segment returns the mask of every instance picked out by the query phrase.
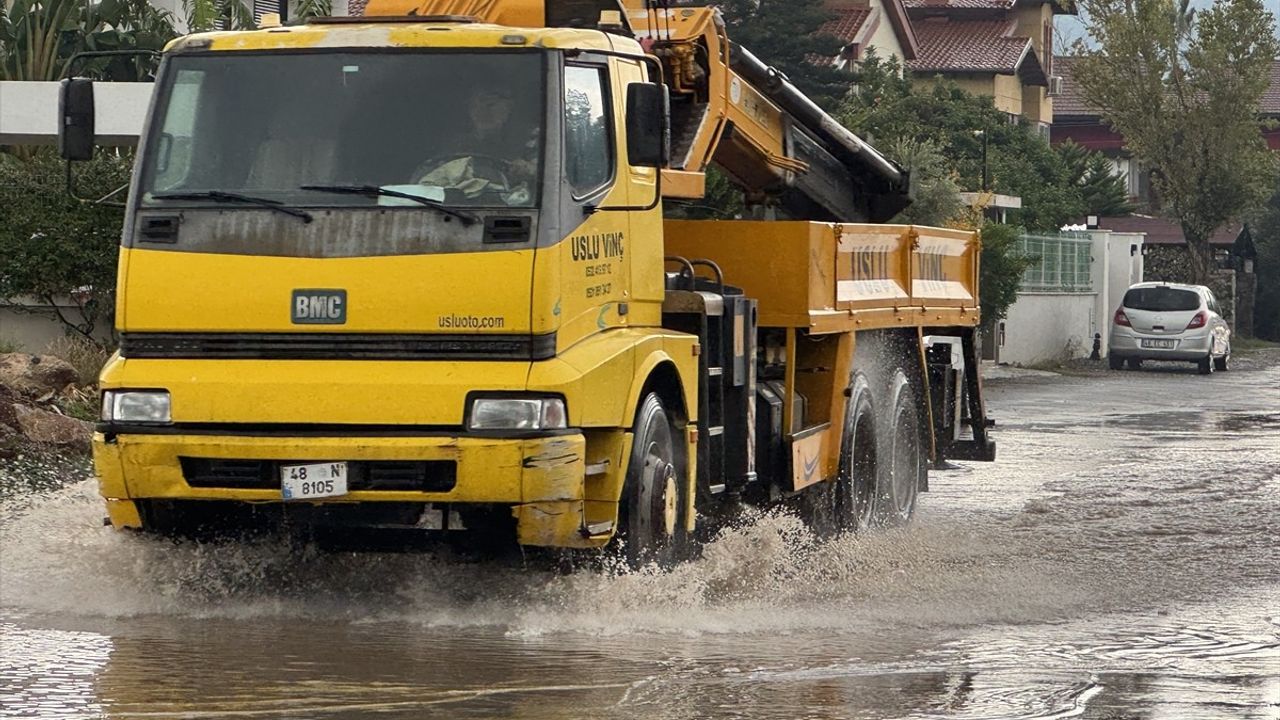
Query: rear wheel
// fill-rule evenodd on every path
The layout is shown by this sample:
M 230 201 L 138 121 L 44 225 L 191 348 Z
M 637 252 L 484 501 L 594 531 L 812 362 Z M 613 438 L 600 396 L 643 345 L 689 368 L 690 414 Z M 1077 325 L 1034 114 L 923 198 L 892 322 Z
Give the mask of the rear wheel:
M 916 392 L 904 370 L 897 368 L 890 377 L 885 397 L 888 411 L 883 420 L 879 434 L 879 455 L 882 459 L 874 502 L 873 515 L 878 522 L 888 525 L 902 525 L 908 523 L 913 516 L 920 488 L 927 465 L 922 446 Z
M 1109 368 L 1114 371 L 1121 371 L 1124 367 L 1124 358 L 1118 356 L 1112 353 L 1108 358 Z
M 878 474 L 875 419 L 870 386 L 866 377 L 861 372 L 855 373 L 851 382 L 842 435 L 837 476 L 834 480 L 806 488 L 801 497 L 800 512 L 807 525 L 818 535 L 827 536 L 842 532 L 865 530 L 874 524 L 873 508 Z
M 676 564 L 687 542 L 687 533 L 684 523 L 687 500 L 687 475 L 681 450 L 676 443 L 677 435 L 660 397 L 651 393 L 644 398 L 637 412 L 631 457 L 623 494 L 619 529 L 626 561 L 633 568 L 653 563 L 665 568 Z
M 1219 358 L 1214 358 L 1214 370 L 1221 372 L 1228 371 L 1230 368 L 1230 364 L 1231 350 L 1228 344 L 1225 354 Z
M 1198 361 L 1198 370 L 1200 375 L 1209 375 L 1213 373 L 1216 368 L 1216 364 L 1211 351 L 1205 357 Z

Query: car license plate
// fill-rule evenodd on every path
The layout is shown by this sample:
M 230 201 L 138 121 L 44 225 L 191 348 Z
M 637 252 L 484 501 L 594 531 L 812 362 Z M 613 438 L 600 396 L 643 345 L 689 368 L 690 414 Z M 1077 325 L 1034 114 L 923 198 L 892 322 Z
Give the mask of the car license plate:
M 346 495 L 347 491 L 348 466 L 346 462 L 331 462 L 282 466 L 280 470 L 282 495 L 283 500 L 302 500 Z
M 1141 342 L 1141 347 L 1145 348 L 1160 349 L 1173 349 L 1176 345 L 1176 341 L 1171 339 L 1143 339 Z

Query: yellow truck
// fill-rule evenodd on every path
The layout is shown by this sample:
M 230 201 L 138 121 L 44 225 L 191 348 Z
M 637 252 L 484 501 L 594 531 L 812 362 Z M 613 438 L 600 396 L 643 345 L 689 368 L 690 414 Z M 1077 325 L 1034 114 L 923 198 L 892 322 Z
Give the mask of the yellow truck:
M 786 78 L 731 42 L 716 8 L 648 1 L 372 0 L 365 16 L 179 37 L 164 52 L 138 154 L 120 251 L 116 320 L 121 346 L 102 373 L 102 417 L 93 443 L 96 469 L 112 526 L 164 533 L 201 534 L 251 527 L 303 527 L 318 532 L 393 529 L 555 548 L 620 547 L 631 564 L 672 562 L 695 541 L 695 531 L 742 504 L 793 503 L 816 528 L 835 531 L 909 520 L 931 464 L 944 458 L 993 459 L 977 368 L 979 238 L 972 232 L 882 224 L 909 202 L 906 173 L 809 102 Z M 749 220 L 684 220 L 663 215 L 673 203 L 701 199 L 713 163 L 744 190 Z M 68 160 L 92 153 L 92 82 L 64 80 L 60 145 Z

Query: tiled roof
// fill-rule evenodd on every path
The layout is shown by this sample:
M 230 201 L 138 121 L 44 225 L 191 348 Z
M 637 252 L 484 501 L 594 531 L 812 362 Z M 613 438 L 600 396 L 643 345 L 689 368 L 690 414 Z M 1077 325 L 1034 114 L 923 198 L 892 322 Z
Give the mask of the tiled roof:
M 1268 88 L 1262 96 L 1260 105 L 1262 113 L 1280 115 L 1280 59 L 1272 63 L 1270 74 L 1270 83 Z
M 854 42 L 862 26 L 872 13 L 872 9 L 868 7 L 853 7 L 836 9 L 832 13 L 832 19 L 823 24 L 819 29 L 818 33 L 831 35 L 836 37 L 846 44 Z
M 835 36 L 846 47 L 856 41 L 864 25 L 871 16 L 873 11 L 870 7 L 851 7 L 832 10 L 832 18 L 819 27 L 817 33 Z M 824 57 L 813 55 L 808 58 L 811 63 L 822 65 L 835 65 L 839 57 Z
M 910 10 L 935 8 L 958 9 L 978 9 L 1007 10 L 1013 7 L 1015 0 L 904 0 L 906 7 Z
M 1072 75 L 1072 71 L 1076 58 L 1069 56 L 1055 56 L 1053 65 L 1054 73 L 1062 78 L 1062 91 L 1054 97 L 1053 104 L 1055 118 L 1078 115 L 1097 115 L 1096 111 L 1089 107 L 1080 94 L 1080 90 Z
M 926 13 L 931 10 L 986 11 L 1010 11 L 1020 0 L 903 0 L 905 5 L 914 17 L 917 13 Z M 1074 0 L 1046 0 L 1052 7 L 1055 14 L 1075 14 L 1076 10 Z
M 1146 234 L 1145 243 L 1157 245 L 1186 245 L 1185 234 L 1176 222 L 1164 218 L 1141 215 L 1128 215 L 1130 216 L 1098 217 L 1098 228 L 1115 232 L 1134 233 L 1140 232 Z M 1212 245 L 1230 245 L 1234 243 L 1242 227 L 1240 223 L 1231 223 L 1215 232 L 1210 241 Z
M 1054 98 L 1054 118 L 1073 116 L 1098 116 L 1099 112 L 1085 101 L 1078 85 L 1073 78 L 1072 71 L 1078 58 L 1068 56 L 1056 56 L 1053 64 L 1054 74 L 1062 77 L 1062 92 Z M 1272 63 L 1270 74 L 1270 84 L 1260 100 L 1260 110 L 1264 115 L 1280 116 L 1280 59 Z
M 1011 73 L 1016 71 L 1031 45 L 1030 38 L 1007 36 L 1013 26 L 1009 20 L 947 20 L 923 20 L 913 25 L 919 42 L 919 53 L 916 59 L 908 62 L 908 67 L 914 72 L 943 71 L 966 71 Z

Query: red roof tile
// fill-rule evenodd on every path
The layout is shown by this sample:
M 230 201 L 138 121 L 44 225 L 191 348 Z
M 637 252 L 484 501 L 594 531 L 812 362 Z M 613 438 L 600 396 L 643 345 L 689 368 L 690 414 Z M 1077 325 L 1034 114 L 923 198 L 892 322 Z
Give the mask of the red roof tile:
M 1080 90 L 1072 75 L 1072 71 L 1076 58 L 1071 56 L 1055 56 L 1053 65 L 1054 73 L 1062 78 L 1062 91 L 1054 97 L 1053 103 L 1055 119 L 1059 117 L 1081 115 L 1097 115 L 1096 111 L 1092 110 L 1080 95 Z
M 1015 0 L 904 0 L 904 4 L 910 10 L 935 8 L 958 9 L 979 9 L 1006 10 L 1013 7 Z
M 818 33 L 832 35 L 836 37 L 846 44 L 854 42 L 865 21 L 870 17 L 873 10 L 869 7 L 851 7 L 832 10 L 832 19 L 826 22 L 818 29 Z
M 1263 93 L 1260 104 L 1262 113 L 1280 115 L 1280 59 L 1272 63 L 1270 74 L 1270 83 L 1268 89 Z
M 1098 217 L 1098 228 L 1125 233 L 1137 232 L 1146 233 L 1145 243 L 1157 245 L 1186 245 L 1185 236 L 1176 222 L 1164 218 L 1140 215 L 1108 217 Z M 1211 239 L 1211 245 L 1232 245 L 1243 226 L 1239 223 L 1231 223 L 1215 232 Z
M 1016 71 L 1031 45 L 1030 38 L 1008 36 L 1014 25 L 1008 20 L 946 20 L 923 20 L 913 25 L 919 42 L 919 53 L 916 59 L 908 62 L 908 67 L 914 72 L 943 71 L 965 71 L 1011 73 Z
M 1073 78 L 1072 72 L 1077 58 L 1069 56 L 1056 56 L 1054 60 L 1054 74 L 1062 77 L 1062 92 L 1054 98 L 1054 118 L 1074 116 L 1094 117 L 1099 115 L 1098 110 L 1092 106 L 1082 97 L 1080 88 Z M 1280 116 L 1280 60 L 1272 62 L 1269 86 L 1260 99 L 1260 110 L 1264 115 Z

